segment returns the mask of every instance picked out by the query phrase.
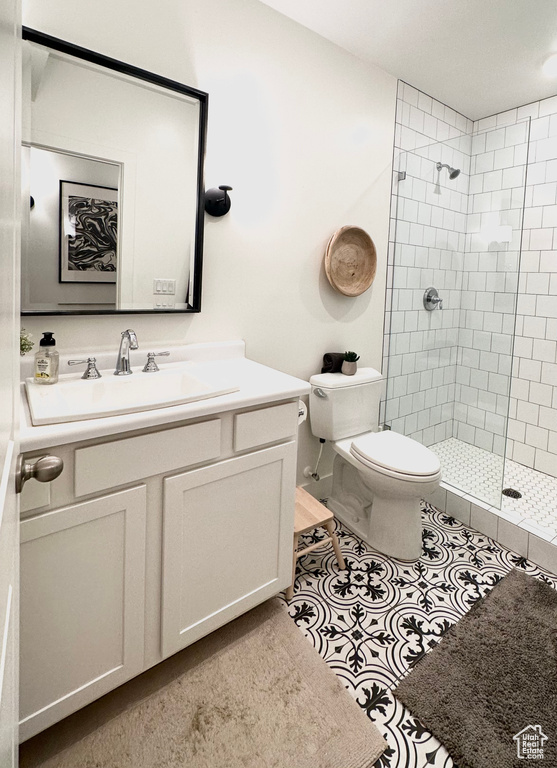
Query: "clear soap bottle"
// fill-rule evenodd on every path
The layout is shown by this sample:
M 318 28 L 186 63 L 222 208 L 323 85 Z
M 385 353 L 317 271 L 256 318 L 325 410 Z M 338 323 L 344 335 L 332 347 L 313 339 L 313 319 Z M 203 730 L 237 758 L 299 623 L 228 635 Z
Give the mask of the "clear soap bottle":
M 55 348 L 56 343 L 53 337 L 53 332 L 44 332 L 39 344 L 39 349 L 35 354 L 35 360 L 34 381 L 38 384 L 53 384 L 58 381 L 59 363 L 59 354 Z

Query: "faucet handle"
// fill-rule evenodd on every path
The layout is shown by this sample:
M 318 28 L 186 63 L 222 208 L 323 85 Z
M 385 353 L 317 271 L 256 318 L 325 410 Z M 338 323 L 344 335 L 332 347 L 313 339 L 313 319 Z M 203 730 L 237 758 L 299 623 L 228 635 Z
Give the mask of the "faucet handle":
M 85 360 L 69 360 L 68 363 L 69 366 L 86 363 L 87 367 L 81 378 L 86 380 L 97 379 L 102 377 L 96 366 L 96 357 L 90 357 Z
M 147 352 L 147 361 L 143 369 L 142 368 L 143 372 L 155 372 L 160 371 L 154 359 L 157 356 L 169 356 L 171 352 L 167 351 L 161 352 Z

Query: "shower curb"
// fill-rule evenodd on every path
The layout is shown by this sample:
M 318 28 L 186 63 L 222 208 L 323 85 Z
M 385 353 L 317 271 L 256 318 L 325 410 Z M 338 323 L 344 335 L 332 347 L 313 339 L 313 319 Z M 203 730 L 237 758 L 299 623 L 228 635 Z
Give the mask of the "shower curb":
M 438 509 L 530 560 L 537 565 L 557 574 L 557 535 L 553 532 L 536 525 L 519 514 L 505 511 L 465 493 L 445 482 L 441 482 L 440 487 L 426 500 Z

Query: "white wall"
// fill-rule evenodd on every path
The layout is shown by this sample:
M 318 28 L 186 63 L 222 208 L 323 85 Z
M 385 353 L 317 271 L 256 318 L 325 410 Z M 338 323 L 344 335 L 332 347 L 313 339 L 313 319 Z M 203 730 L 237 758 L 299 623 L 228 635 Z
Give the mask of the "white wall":
M 56 332 L 59 348 L 85 353 L 100 346 L 115 349 L 122 328 L 134 327 L 142 346 L 236 338 L 245 338 L 249 357 L 305 379 L 319 369 L 323 352 L 354 349 L 361 353 L 361 364 L 380 368 L 396 86 L 395 78 L 354 58 L 346 52 L 254 0 L 162 0 L 156 3 L 102 0 L 85 5 L 63 0 L 26 0 L 23 24 L 210 92 L 206 187 L 231 184 L 232 212 L 223 219 L 206 218 L 202 310 L 199 315 L 50 318 L 25 318 L 25 326 L 38 337 L 45 327 Z M 371 289 L 354 300 L 335 293 L 327 283 L 321 260 L 329 236 L 345 223 L 364 227 L 374 239 L 378 253 L 378 273 Z M 305 424 L 301 432 L 300 468 L 314 461 L 318 445 Z

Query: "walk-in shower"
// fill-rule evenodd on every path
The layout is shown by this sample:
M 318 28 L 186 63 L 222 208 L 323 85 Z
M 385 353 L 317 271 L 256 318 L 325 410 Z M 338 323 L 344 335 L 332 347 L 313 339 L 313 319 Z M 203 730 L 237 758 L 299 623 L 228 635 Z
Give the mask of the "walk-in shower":
M 387 294 L 384 370 L 387 374 L 387 395 L 382 417 L 388 426 L 429 446 L 441 459 L 444 481 L 461 494 L 501 509 L 519 509 L 540 524 L 547 525 L 547 514 L 552 513 L 557 534 L 556 504 L 557 480 L 509 458 L 509 421 L 517 418 L 518 367 L 512 365 L 518 301 L 530 120 L 518 123 L 434 143 L 395 156 L 391 238 Z M 434 285 L 443 301 L 443 312 L 424 309 L 424 290 Z M 522 493 L 522 498 L 501 493 L 509 487 Z

